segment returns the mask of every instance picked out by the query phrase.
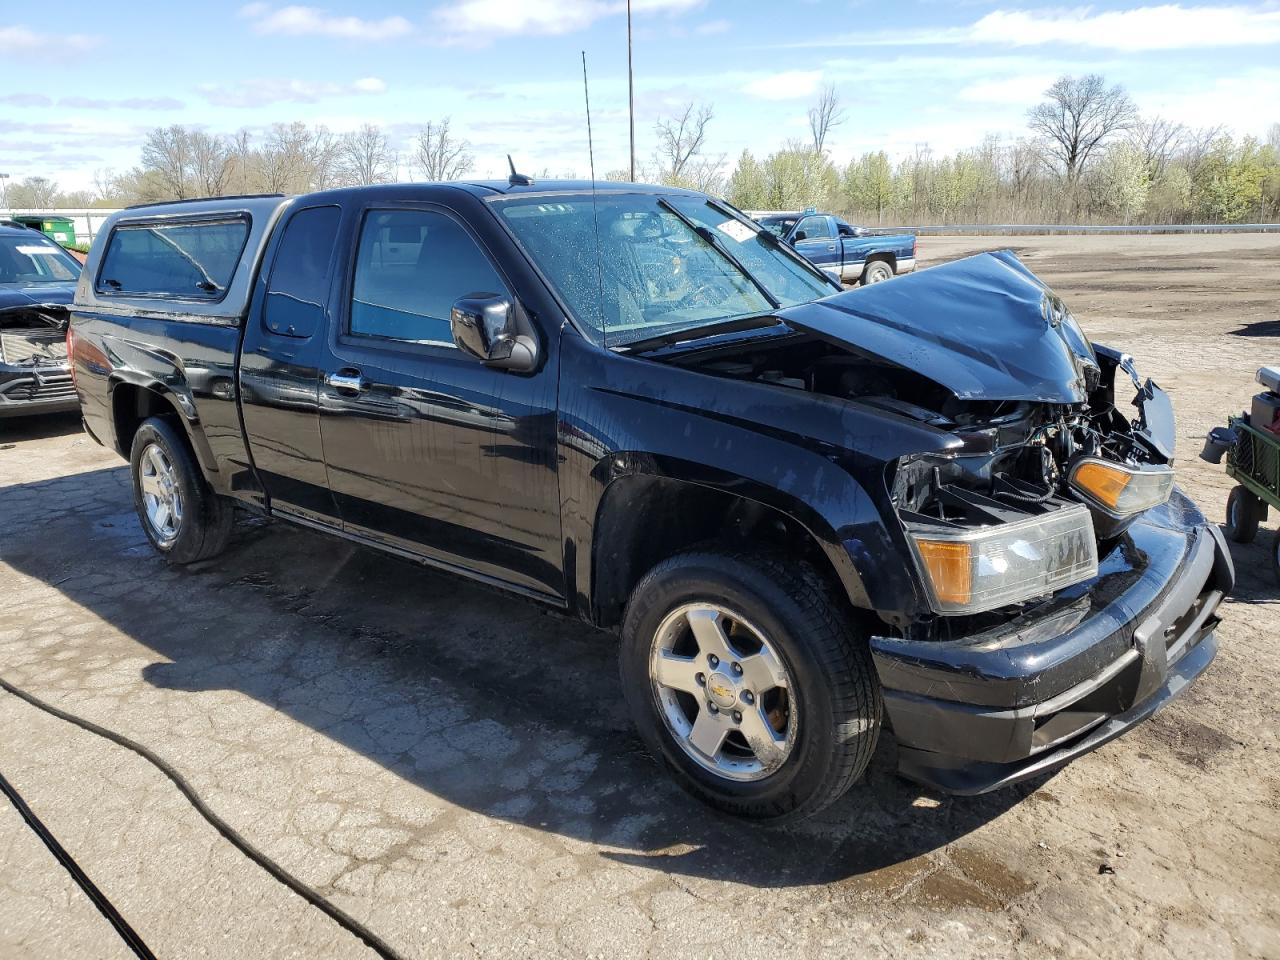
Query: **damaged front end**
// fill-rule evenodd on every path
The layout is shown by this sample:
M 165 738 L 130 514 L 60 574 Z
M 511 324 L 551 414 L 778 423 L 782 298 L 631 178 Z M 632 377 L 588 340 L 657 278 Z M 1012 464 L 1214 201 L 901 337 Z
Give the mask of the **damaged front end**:
M 67 355 L 66 338 L 69 306 L 58 303 L 24 303 L 16 306 L 0 307 L 0 417 L 76 410 L 78 404 Z
M 903 545 L 917 588 L 915 605 L 878 613 L 893 630 L 870 640 L 904 775 L 953 793 L 979 793 L 1048 771 L 1124 732 L 1182 690 L 1213 659 L 1215 611 L 1235 576 L 1222 536 L 1174 485 L 1174 420 L 1169 397 L 1151 381 L 1138 378 L 1130 357 L 1089 342 L 1061 301 L 1008 251 L 969 258 L 880 285 L 778 311 L 785 328 L 672 360 L 713 373 L 836 397 L 883 414 L 887 430 L 907 419 L 947 437 L 932 452 L 902 455 L 883 463 L 886 524 Z M 864 438 L 848 438 L 854 456 Z

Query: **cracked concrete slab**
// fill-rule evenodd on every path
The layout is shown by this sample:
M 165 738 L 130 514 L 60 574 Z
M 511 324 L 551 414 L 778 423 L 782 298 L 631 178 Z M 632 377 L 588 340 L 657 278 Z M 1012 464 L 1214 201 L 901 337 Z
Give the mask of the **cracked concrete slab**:
M 818 818 L 786 831 L 763 831 L 714 816 L 673 788 L 633 735 L 623 705 L 611 637 L 521 601 L 286 525 L 243 519 L 225 556 L 177 571 L 152 554 L 132 514 L 125 464 L 78 432 L 74 419 L 0 423 L 0 674 L 42 698 L 145 743 L 180 770 L 219 813 L 276 860 L 412 957 L 697 957 L 783 953 L 809 957 L 1280 957 L 1280 775 L 1276 774 L 1279 589 L 1266 566 L 1271 532 L 1235 552 L 1241 587 L 1224 608 L 1220 658 L 1189 694 L 1137 730 L 1051 777 L 985 797 L 958 800 L 925 792 L 894 777 L 892 738 L 884 738 L 867 781 Z M 365 956 L 368 950 L 223 842 L 160 774 L 135 755 L 0 695 L 0 767 L 160 956 Z M 1094 338 L 1130 351 L 1172 393 L 1179 417 L 1182 481 L 1211 515 L 1219 515 L 1230 484 L 1220 470 L 1191 459 L 1205 430 L 1248 401 L 1260 341 L 1235 334 L 1277 320 L 1274 286 L 1280 239 L 1247 237 L 1109 238 L 1016 238 L 1026 261 L 1054 284 Z M 0 804 L 0 956 L 113 956 L 119 941 L 9 808 Z M 923 249 L 933 258 L 1006 241 L 928 238 Z

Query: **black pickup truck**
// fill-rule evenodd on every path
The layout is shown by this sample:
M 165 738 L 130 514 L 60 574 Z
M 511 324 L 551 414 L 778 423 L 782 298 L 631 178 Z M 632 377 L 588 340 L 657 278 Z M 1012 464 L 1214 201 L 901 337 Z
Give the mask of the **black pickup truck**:
M 621 634 L 622 688 L 644 740 L 686 790 L 723 810 L 764 821 L 801 817 L 832 802 L 862 775 L 887 717 L 902 774 L 953 793 L 978 793 L 1041 774 L 1117 736 L 1178 694 L 1215 656 L 1215 610 L 1234 577 L 1223 539 L 1173 483 L 1173 413 L 1163 391 L 1137 376 L 1130 358 L 1089 342 L 1061 300 L 1009 253 L 984 254 L 848 293 L 737 209 L 695 192 L 626 184 L 530 183 L 385 185 L 298 196 L 224 199 L 148 206 L 116 213 L 94 241 L 75 299 L 68 343 L 86 430 L 130 460 L 136 509 L 151 543 L 176 564 L 212 557 L 228 544 L 235 507 L 287 520 L 510 590 Z

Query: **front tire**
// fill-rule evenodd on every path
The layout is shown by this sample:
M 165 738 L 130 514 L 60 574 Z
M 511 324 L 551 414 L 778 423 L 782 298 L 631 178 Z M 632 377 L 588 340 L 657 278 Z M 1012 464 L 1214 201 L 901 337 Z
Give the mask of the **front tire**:
M 683 789 L 715 808 L 740 817 L 777 823 L 804 818 L 833 803 L 863 774 L 874 750 L 881 722 L 882 703 L 868 649 L 853 629 L 847 612 L 813 568 L 797 560 L 695 550 L 667 559 L 647 574 L 633 592 L 624 619 L 620 657 L 622 683 L 636 726 L 652 754 L 660 759 Z
M 221 552 L 230 538 L 234 512 L 231 502 L 214 494 L 206 484 L 186 439 L 168 419 L 153 416 L 142 423 L 133 437 L 130 459 L 135 508 L 144 531 L 154 548 L 171 563 L 181 565 L 209 558 Z

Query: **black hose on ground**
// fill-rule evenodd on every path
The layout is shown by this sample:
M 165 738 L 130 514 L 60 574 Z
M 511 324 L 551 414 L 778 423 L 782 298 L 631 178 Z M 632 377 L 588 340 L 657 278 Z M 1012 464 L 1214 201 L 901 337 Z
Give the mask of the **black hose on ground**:
M 123 735 L 49 704 L 0 677 L 0 688 L 38 709 L 134 752 L 152 764 L 174 784 L 202 817 L 243 854 L 296 894 L 324 913 L 386 960 L 406 960 L 402 954 L 371 930 L 279 865 L 258 849 L 208 806 L 178 771 L 147 747 Z M 5 793 L 90 897 L 140 957 L 154 960 L 154 956 L 68 855 L 47 830 L 35 826 L 34 817 L 15 791 L 0 777 Z M 97 897 L 88 891 L 90 887 L 97 892 Z
M 103 916 L 109 921 L 136 956 L 143 960 L 156 960 L 155 956 L 110 901 L 93 882 L 35 814 L 10 782 L 0 772 L 0 790 L 9 800 L 23 819 L 69 874 Z

